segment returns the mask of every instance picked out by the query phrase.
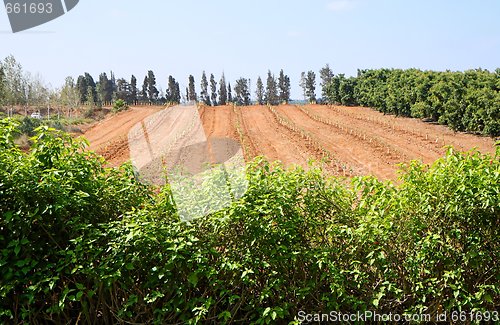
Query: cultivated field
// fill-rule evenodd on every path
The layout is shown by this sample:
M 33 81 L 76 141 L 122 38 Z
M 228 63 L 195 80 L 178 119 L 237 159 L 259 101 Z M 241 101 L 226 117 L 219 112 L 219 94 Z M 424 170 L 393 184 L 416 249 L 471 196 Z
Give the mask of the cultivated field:
M 372 174 L 381 179 L 395 179 L 397 167 L 399 163 L 415 159 L 430 163 L 445 154 L 446 146 L 450 145 L 461 151 L 466 151 L 477 147 L 480 151 L 494 153 L 494 139 L 461 133 L 456 133 L 443 126 L 427 123 L 414 119 L 384 115 L 368 108 L 311 105 L 301 106 L 284 105 L 276 107 L 259 106 L 235 107 L 229 106 L 200 108 L 199 113 L 207 138 L 230 138 L 240 142 L 243 148 L 245 159 L 249 160 L 256 156 L 262 155 L 271 160 L 280 160 L 287 166 L 294 164 L 306 167 L 309 159 L 321 160 L 328 157 L 326 169 L 330 174 L 350 176 Z M 90 149 L 98 152 L 108 159 L 111 165 L 117 165 L 130 159 L 127 138 L 128 132 L 133 126 L 160 110 L 152 107 L 137 107 L 110 117 L 91 128 L 84 135 L 91 143 Z

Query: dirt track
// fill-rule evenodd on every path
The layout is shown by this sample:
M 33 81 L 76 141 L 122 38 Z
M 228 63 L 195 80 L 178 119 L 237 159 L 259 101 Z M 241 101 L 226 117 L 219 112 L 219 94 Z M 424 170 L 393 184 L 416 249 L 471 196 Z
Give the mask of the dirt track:
M 372 174 L 382 179 L 395 179 L 398 163 L 415 159 L 430 163 L 445 154 L 445 146 L 450 145 L 462 151 L 477 148 L 483 152 L 494 152 L 495 148 L 493 139 L 461 133 L 456 133 L 443 126 L 426 123 L 418 120 L 384 115 L 371 109 L 359 107 L 332 107 L 316 105 L 298 106 L 287 105 L 271 108 L 264 106 L 236 107 L 229 106 L 219 107 L 202 107 L 199 112 L 206 138 L 229 138 L 241 142 L 247 160 L 261 154 L 272 160 L 280 160 L 287 166 L 297 164 L 306 167 L 309 159 L 319 160 L 326 156 L 333 162 L 326 166 L 330 173 L 340 175 L 361 175 Z M 129 159 L 129 149 L 127 141 L 127 134 L 132 127 L 160 109 L 149 107 L 137 107 L 110 117 L 87 131 L 85 135 L 91 144 L 90 149 L 98 152 L 110 161 L 110 165 L 115 166 Z

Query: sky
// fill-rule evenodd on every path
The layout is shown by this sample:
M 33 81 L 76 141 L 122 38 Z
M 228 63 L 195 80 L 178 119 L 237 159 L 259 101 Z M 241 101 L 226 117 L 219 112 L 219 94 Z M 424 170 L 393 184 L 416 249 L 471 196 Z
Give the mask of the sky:
M 300 99 L 303 95 L 299 86 L 300 72 L 312 70 L 317 73 L 327 62 L 336 74 L 356 75 L 357 69 L 380 68 L 414 68 L 438 70 L 460 70 L 483 68 L 492 71 L 500 66 L 500 0 L 265 0 L 242 1 L 232 0 L 133 1 L 127 0 L 80 0 L 79 4 L 64 16 L 28 31 L 12 34 L 5 9 L 0 8 L 0 60 L 11 54 L 31 73 L 41 75 L 46 83 L 54 87 L 61 87 L 66 76 L 77 76 L 88 71 L 96 80 L 101 72 L 113 71 L 117 78 L 135 75 L 141 85 L 147 70 L 153 70 L 161 88 L 166 89 L 168 75 L 173 75 L 180 83 L 183 90 L 187 84 L 189 74 L 195 76 L 198 91 L 202 72 L 213 73 L 218 81 L 222 72 L 232 84 L 240 77 L 251 78 L 253 94 L 257 76 L 266 77 L 269 69 L 277 76 L 281 68 L 290 77 L 292 84 L 292 98 Z

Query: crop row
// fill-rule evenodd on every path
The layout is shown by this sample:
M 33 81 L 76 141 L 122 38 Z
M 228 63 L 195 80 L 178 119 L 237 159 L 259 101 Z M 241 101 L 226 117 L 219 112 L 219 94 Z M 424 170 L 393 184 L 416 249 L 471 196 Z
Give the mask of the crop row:
M 368 142 L 377 146 L 381 148 L 385 148 L 388 155 L 392 153 L 404 159 L 408 159 L 407 155 L 397 148 L 389 144 L 383 140 L 378 137 L 350 128 L 346 127 L 344 124 L 332 121 L 314 114 L 310 111 L 303 108 L 304 107 L 297 106 L 301 111 L 312 119 L 323 124 L 331 126 L 343 132 L 344 134 L 353 136 L 363 141 Z
M 330 162 L 330 163 L 336 170 L 340 172 L 345 176 L 354 176 L 354 170 L 346 164 L 342 162 L 332 155 L 330 151 L 326 150 L 320 142 L 315 139 L 315 137 L 308 132 L 302 129 L 297 126 L 292 122 L 278 113 L 276 109 L 268 104 L 268 109 L 272 112 L 274 119 L 281 125 L 287 129 L 297 134 L 306 141 L 306 144 L 310 146 L 319 152 L 323 159 Z

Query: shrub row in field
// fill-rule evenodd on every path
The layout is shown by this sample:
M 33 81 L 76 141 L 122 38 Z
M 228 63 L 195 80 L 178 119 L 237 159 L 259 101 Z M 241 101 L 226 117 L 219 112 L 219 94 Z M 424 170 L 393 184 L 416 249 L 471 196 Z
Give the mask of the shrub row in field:
M 454 130 L 476 132 L 491 135 L 500 135 L 500 68 L 493 72 L 479 69 L 462 72 L 447 72 L 424 71 L 413 69 L 404 70 L 396 69 L 381 69 L 377 70 L 358 70 L 357 77 L 345 78 L 342 74 L 335 76 L 328 86 L 328 102 L 346 105 L 358 105 L 372 107 L 382 112 L 404 116 L 430 119 L 449 126 Z
M 0 131 L 0 322 L 63 323 L 78 321 L 89 323 L 230 323 L 234 322 L 257 323 L 294 322 L 300 310 L 311 312 L 343 311 L 418 312 L 434 313 L 444 310 L 493 310 L 500 307 L 500 242 L 500 162 L 498 156 L 452 152 L 429 168 L 416 162 L 403 167 L 401 185 L 382 183 L 371 177 L 357 178 L 349 186 L 334 178 L 325 178 L 320 168 L 284 170 L 281 166 L 258 159 L 248 167 L 249 188 L 245 196 L 227 209 L 189 223 L 180 221 L 168 186 L 161 189 L 147 188 L 136 181 L 130 166 L 114 169 L 103 168 L 104 161 L 93 154 L 81 152 L 82 143 L 62 133 L 44 128 L 38 129 L 30 152 L 22 152 L 12 143 L 16 126 L 2 120 Z

